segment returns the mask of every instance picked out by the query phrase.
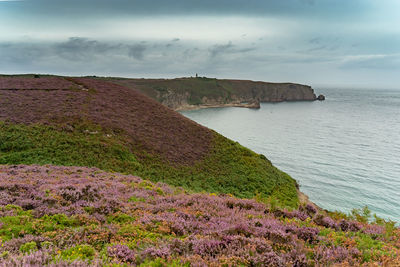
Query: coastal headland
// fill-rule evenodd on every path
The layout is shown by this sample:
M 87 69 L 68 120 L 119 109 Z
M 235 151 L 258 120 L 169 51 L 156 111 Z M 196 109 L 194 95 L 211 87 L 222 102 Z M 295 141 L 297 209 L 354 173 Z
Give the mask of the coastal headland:
M 311 86 L 292 83 L 273 83 L 257 81 L 243 80 L 235 80 L 219 79 L 203 77 L 189 78 L 163 79 L 132 79 L 110 78 L 103 78 L 105 79 L 124 86 L 135 89 L 152 98 L 164 105 L 175 110 L 185 110 L 214 107 L 232 107 L 259 108 L 261 102 L 305 101 L 309 101 L 322 100 L 322 97 L 317 97 Z

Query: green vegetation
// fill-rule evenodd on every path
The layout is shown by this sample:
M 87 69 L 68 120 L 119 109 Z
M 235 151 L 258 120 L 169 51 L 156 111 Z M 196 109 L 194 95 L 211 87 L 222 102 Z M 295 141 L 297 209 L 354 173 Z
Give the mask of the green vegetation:
M 33 251 L 37 251 L 38 250 L 36 242 L 32 241 L 30 242 L 28 242 L 22 245 L 21 244 L 20 251 L 24 253 L 28 253 Z
M 71 261 L 79 259 L 82 260 L 93 260 L 93 259 L 95 255 L 95 250 L 92 246 L 88 245 L 78 245 L 62 251 L 61 254 L 61 258 L 65 260 Z
M 263 201 L 269 196 L 278 200 L 280 206 L 296 207 L 298 201 L 296 187 L 296 182 L 288 175 L 274 167 L 269 161 L 248 149 L 216 133 L 214 141 L 214 148 L 210 154 L 204 159 L 193 166 L 181 167 L 172 167 L 167 165 L 160 160 L 155 160 L 151 157 L 148 157 L 143 160 L 143 166 L 149 166 L 147 169 L 141 169 L 140 177 L 154 181 L 162 181 L 175 186 L 182 186 L 186 189 L 197 192 L 202 191 L 231 194 L 243 198 L 253 198 L 259 191 Z
M 138 167 L 138 163 L 132 153 L 116 138 L 110 138 L 98 127 L 91 125 L 76 125 L 72 132 L 64 131 L 53 126 L 33 125 L 29 126 L 25 125 L 19 125 L 0 122 L 0 164 L 49 164 L 71 166 L 95 166 L 101 169 L 112 170 L 116 171 L 133 170 Z
M 0 236 L 2 236 L 3 240 L 9 240 L 13 238 L 22 236 L 30 234 L 39 234 L 45 232 L 49 232 L 53 231 L 62 230 L 69 227 L 79 227 L 82 223 L 75 217 L 68 217 L 64 214 L 46 215 L 40 218 L 34 218 L 31 211 L 24 211 L 21 207 L 12 205 L 9 205 L 1 207 L 2 210 L 11 211 L 16 214 L 12 216 L 6 216 L 0 217 L 0 222 L 2 226 L 0 230 Z M 19 249 L 23 252 L 27 252 L 31 249 L 33 245 L 28 243 L 23 246 Z
M 171 164 L 158 155 L 147 153 L 131 144 L 123 134 L 108 133 L 99 126 L 86 123 L 77 123 L 73 128 L 66 130 L 63 126 L 27 125 L 0 122 L 0 164 L 46 164 L 72 166 L 82 166 L 97 167 L 104 170 L 133 174 L 152 181 L 161 181 L 176 186 L 181 186 L 190 191 L 195 192 L 205 191 L 210 192 L 231 194 L 243 198 L 251 198 L 258 194 L 258 199 L 265 200 L 269 198 L 277 199 L 279 205 L 295 208 L 298 204 L 296 181 L 286 174 L 276 168 L 264 157 L 216 133 L 213 142 L 213 147 L 206 157 L 191 166 Z

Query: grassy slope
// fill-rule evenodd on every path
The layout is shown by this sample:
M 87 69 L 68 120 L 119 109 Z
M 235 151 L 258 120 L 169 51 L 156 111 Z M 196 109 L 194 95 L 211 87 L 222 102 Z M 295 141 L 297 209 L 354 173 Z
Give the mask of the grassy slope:
M 202 191 L 230 193 L 236 196 L 250 198 L 256 196 L 265 199 L 272 197 L 284 206 L 297 207 L 298 199 L 295 180 L 274 167 L 267 159 L 216 133 L 189 120 L 139 93 L 124 87 L 102 81 L 91 79 L 69 79 L 74 82 L 89 89 L 85 90 L 0 90 L 0 164 L 48 164 L 74 166 L 93 166 L 106 170 L 134 174 L 153 181 L 163 181 L 175 186 L 182 186 L 193 191 Z
M 282 206 L 296 207 L 298 203 L 295 180 L 273 166 L 267 159 L 216 133 L 213 142 L 212 149 L 204 159 L 192 165 L 177 165 L 169 164 L 161 157 L 142 150 L 134 146 L 122 135 L 109 135 L 98 126 L 85 124 L 76 125 L 73 131 L 65 131 L 60 126 L 29 125 L 6 123 L 0 122 L 0 164 L 47 164 L 73 166 L 94 166 L 109 171 L 115 171 L 134 174 L 153 181 L 163 181 L 175 186 L 181 186 L 192 191 L 203 191 L 225 193 L 230 193 L 239 197 L 251 198 L 258 194 L 265 199 L 271 196 L 279 201 Z

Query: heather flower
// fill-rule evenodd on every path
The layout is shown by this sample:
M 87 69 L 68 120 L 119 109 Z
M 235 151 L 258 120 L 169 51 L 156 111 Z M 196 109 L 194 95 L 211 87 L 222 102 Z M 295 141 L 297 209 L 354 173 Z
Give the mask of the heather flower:
M 36 243 L 36 246 L 40 248 L 41 247 L 41 243 L 47 240 L 47 239 L 41 236 L 27 235 L 23 236 L 25 237 L 14 238 L 10 240 L 5 242 L 1 248 L 0 246 L 0 252 L 3 251 L 7 251 L 11 253 L 15 253 L 19 252 L 21 246 L 27 243 L 31 243 L 32 242 Z
M 303 221 L 305 220 L 310 216 L 306 213 L 298 210 L 296 210 L 291 212 L 285 211 L 285 217 L 290 218 L 294 218 L 294 217 L 299 219 Z
M 77 85 L 63 78 L 59 77 L 42 77 L 39 79 L 35 78 L 21 77 L 0 77 L 0 90 L 14 89 L 27 90 L 44 90 L 42 89 L 49 90 L 68 90 L 72 88 L 77 88 Z
M 164 247 L 162 248 L 150 247 L 141 252 L 141 256 L 144 258 L 148 258 L 152 259 L 159 258 L 167 258 L 169 257 L 171 253 L 169 249 L 170 248 Z
M 222 252 L 225 247 L 225 245 L 223 241 L 212 239 L 202 239 L 200 240 L 193 240 L 192 242 L 193 252 L 196 254 L 203 256 L 209 256 L 213 257 Z
M 343 231 L 349 231 L 356 232 L 360 230 L 361 228 L 357 222 L 353 221 L 348 221 L 343 219 L 339 224 L 340 229 Z
M 52 258 L 49 252 L 44 250 L 40 250 L 34 252 L 30 254 L 20 255 L 16 256 L 12 256 L 7 259 L 2 261 L 0 258 L 0 267 L 19 266 L 43 266 L 47 265 L 51 262 Z
M 316 212 L 317 214 L 317 209 L 312 205 L 308 203 L 305 207 L 306 212 L 311 216 L 313 216 Z
M 169 244 L 169 249 L 171 252 L 171 254 L 174 254 L 181 255 L 185 253 L 188 253 L 192 245 L 190 242 L 185 242 L 179 239 L 173 239 Z
M 249 237 L 253 234 L 253 230 L 248 224 L 240 223 L 242 224 L 237 224 L 227 230 L 227 233 L 233 235 L 243 235 L 247 237 Z
M 267 238 L 275 243 L 285 243 L 289 241 L 291 237 L 290 234 L 286 233 L 287 232 L 280 230 L 282 229 L 273 229 L 269 231 L 268 231 L 266 235 Z
M 254 256 L 248 258 L 249 261 L 251 266 L 261 266 L 270 267 L 268 266 L 275 267 L 284 267 L 285 265 L 285 263 L 283 259 L 277 255 L 272 251 L 270 252 L 268 252 Z
M 345 248 L 341 247 L 331 247 L 319 246 L 315 252 L 315 256 L 314 258 L 316 262 L 322 265 L 326 265 L 330 264 L 344 261 L 349 255 L 349 251 Z
M 135 260 L 136 255 L 135 254 L 130 248 L 125 245 L 114 245 L 107 248 L 107 254 L 108 256 L 116 259 L 121 262 L 128 263 L 133 263 Z
M 54 262 L 53 263 L 52 252 L 48 250 L 40 250 L 29 254 L 21 255 L 15 255 L 8 258 L 4 260 L 0 259 L 0 267 L 20 266 L 25 267 L 30 267 L 28 266 L 36 267 L 40 266 L 57 267 L 99 267 L 104 265 L 101 261 L 97 259 L 90 262 L 77 260 L 71 261 L 66 261 L 59 259 Z
M 339 229 L 339 226 L 332 218 L 324 216 L 320 214 L 319 214 L 314 218 L 314 222 L 318 225 L 323 226 L 328 228 L 332 228 L 336 230 Z
M 351 246 L 351 242 L 346 243 L 346 247 L 327 247 L 321 244 L 330 244 L 337 228 L 346 231 L 357 231 L 362 228 L 357 222 L 343 220 L 338 223 L 329 217 L 319 214 L 313 215 L 313 221 L 285 220 L 265 211 L 265 205 L 251 200 L 239 200 L 225 195 L 215 196 L 204 194 L 189 194 L 182 191 L 176 191 L 164 184 L 155 184 L 133 176 L 114 173 L 106 173 L 94 168 L 42 166 L 0 166 L 0 197 L 0 222 L 6 216 L 16 216 L 21 213 L 31 214 L 23 210 L 31 210 L 34 216 L 26 216 L 32 222 L 33 236 L 23 232 L 20 237 L 1 242 L 0 255 L 8 250 L 8 259 L 0 259 L 0 266 L 30 266 L 77 266 L 100 266 L 104 264 L 98 258 L 104 248 L 109 261 L 113 263 L 137 265 L 160 258 L 167 264 L 176 259 L 183 263 L 189 263 L 193 266 L 218 266 L 222 264 L 264 266 L 327 266 L 339 263 L 347 263 L 357 265 L 365 252 Z M 72 247 L 76 248 L 85 243 L 92 248 L 94 260 L 90 262 L 82 261 L 65 262 L 59 257 Z M 304 207 L 294 211 L 280 211 L 280 217 L 297 218 L 301 220 L 309 217 L 308 209 Z M 365 224 L 362 231 L 374 238 L 385 232 L 382 226 Z M 47 231 L 43 223 L 47 219 L 58 229 Z M 0 228 L 1 232 L 13 226 L 7 221 Z M 322 227 L 332 228 L 322 230 L 329 235 L 318 235 Z M 28 253 L 30 247 L 38 249 L 38 252 Z M 5 205 L 19 203 L 22 207 Z M 382 246 L 380 253 L 385 252 L 386 246 Z M 308 227 L 314 223 L 321 227 Z M 157 188 L 162 188 L 163 193 L 157 192 Z M 22 255 L 22 250 L 29 255 Z M 53 263 L 54 257 L 59 258 Z
M 319 230 L 315 228 L 306 227 L 302 227 L 297 229 L 297 237 L 305 241 L 307 241 L 311 243 L 318 240 L 318 238 Z
M 309 264 L 307 258 L 305 254 L 297 254 L 294 260 L 293 261 L 293 267 L 305 267 L 309 266 Z
M 385 228 L 383 226 L 375 224 L 371 224 L 373 225 L 367 225 L 361 230 L 366 234 L 368 234 L 373 236 L 376 237 L 380 235 L 384 234 L 385 230 Z
M 280 217 L 285 217 L 286 215 L 287 214 L 283 211 L 278 209 L 273 212 L 274 216 L 279 218 Z

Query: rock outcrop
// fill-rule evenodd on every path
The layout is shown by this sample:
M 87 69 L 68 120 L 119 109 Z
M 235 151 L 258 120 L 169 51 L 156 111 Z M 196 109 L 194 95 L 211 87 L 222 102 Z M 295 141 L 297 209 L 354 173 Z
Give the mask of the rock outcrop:
M 212 107 L 224 107 L 229 106 L 253 108 L 259 108 L 261 102 L 303 101 L 313 101 L 317 99 L 313 89 L 309 86 L 305 85 L 290 83 L 276 83 L 258 82 L 246 80 L 222 80 L 207 78 L 182 78 L 169 80 L 163 79 L 114 79 L 111 81 L 138 90 L 168 107 L 175 110 L 181 110 Z

